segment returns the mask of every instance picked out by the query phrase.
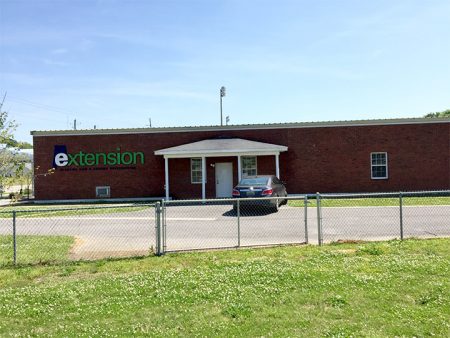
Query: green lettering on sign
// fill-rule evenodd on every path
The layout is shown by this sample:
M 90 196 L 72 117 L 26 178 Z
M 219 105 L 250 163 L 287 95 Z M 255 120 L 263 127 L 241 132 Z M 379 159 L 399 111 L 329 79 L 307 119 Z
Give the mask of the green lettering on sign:
M 131 152 L 129 151 L 121 152 L 121 148 L 117 148 L 116 151 L 107 153 L 84 153 L 82 150 L 77 153 L 68 153 L 65 151 L 56 153 L 54 159 L 55 165 L 60 167 L 67 166 L 75 166 L 77 167 L 107 165 L 111 166 L 120 165 L 130 165 L 145 164 L 145 157 L 143 152 Z

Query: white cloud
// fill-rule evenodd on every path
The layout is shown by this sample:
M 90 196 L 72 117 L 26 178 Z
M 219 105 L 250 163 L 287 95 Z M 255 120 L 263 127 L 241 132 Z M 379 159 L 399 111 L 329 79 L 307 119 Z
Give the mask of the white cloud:
M 175 83 L 142 82 L 130 81 L 121 81 L 118 83 L 111 83 L 111 79 L 105 79 L 103 80 L 98 80 L 91 83 L 92 87 L 88 89 L 82 89 L 83 95 L 98 96 L 129 96 L 152 97 L 164 97 L 185 98 L 205 100 L 209 100 L 212 99 L 209 94 L 189 89 L 182 85 Z M 65 89 L 64 91 L 73 95 L 80 90 L 78 89 Z
M 45 59 L 42 60 L 44 64 L 51 66 L 62 66 L 64 67 L 69 65 L 71 64 L 67 62 L 54 60 L 45 58 Z
M 46 76 L 42 76 L 25 73 L 7 73 L 5 72 L 1 74 L 5 81 L 12 85 L 29 86 L 37 86 L 41 87 L 47 85 L 48 85 L 52 82 L 50 77 Z
M 53 49 L 51 52 L 51 54 L 55 54 L 57 55 L 62 54 L 66 54 L 68 51 L 68 49 L 64 48 L 56 48 L 58 49 Z

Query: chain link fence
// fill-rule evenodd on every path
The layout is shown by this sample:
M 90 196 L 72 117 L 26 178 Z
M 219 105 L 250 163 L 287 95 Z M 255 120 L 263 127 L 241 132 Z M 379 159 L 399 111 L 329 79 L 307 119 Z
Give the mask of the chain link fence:
M 411 238 L 429 238 L 450 236 L 450 191 L 426 192 L 354 194 L 321 194 L 294 196 L 282 198 L 223 199 L 162 201 L 154 204 L 106 205 L 83 207 L 52 206 L 48 207 L 31 206 L 0 210 L 0 265 L 23 264 L 33 264 L 107 258 L 144 256 L 150 254 L 162 255 L 166 252 L 310 243 L 317 244 L 336 242 L 372 241 Z
M 307 243 L 318 244 L 340 242 L 375 241 L 410 238 L 429 238 L 450 236 L 450 191 L 431 191 L 425 192 L 346 194 L 319 194 L 296 196 L 290 196 L 284 199 L 274 198 L 231 199 L 177 201 L 161 201 L 161 239 L 158 254 L 174 251 L 274 245 Z
M 332 194 L 322 195 L 318 194 L 311 197 L 317 199 L 319 205 L 318 212 L 318 244 L 343 241 L 371 241 L 412 238 L 430 238 L 450 236 L 450 191 L 430 191 L 425 192 L 374 193 L 368 194 Z
M 442 237 L 450 236 L 450 192 L 437 192 L 432 194 L 424 192 L 417 192 L 415 193 L 402 193 L 403 215 L 403 234 L 404 238 L 415 237 L 425 238 Z
M 15 264 L 43 264 L 61 262 L 72 260 L 88 260 L 104 258 L 143 256 L 154 252 L 156 239 L 155 220 L 155 210 L 153 204 L 140 204 L 138 205 L 116 205 L 85 207 L 24 207 L 16 210 L 0 212 L 0 265 Z
M 283 207 L 291 200 L 303 205 L 305 199 L 296 197 L 289 199 L 256 198 L 250 199 L 225 199 L 178 201 L 163 201 L 161 206 L 162 218 L 162 252 L 202 249 L 211 249 L 289 244 L 306 243 L 306 235 L 304 219 L 304 207 Z M 284 211 L 289 209 L 289 213 Z
M 320 227 L 318 231 L 320 235 L 318 239 L 319 244 L 326 243 L 344 241 L 383 240 L 387 240 L 401 237 L 400 224 L 401 219 L 400 214 L 400 201 L 398 196 L 392 195 L 319 195 L 316 197 L 319 202 L 320 210 Z

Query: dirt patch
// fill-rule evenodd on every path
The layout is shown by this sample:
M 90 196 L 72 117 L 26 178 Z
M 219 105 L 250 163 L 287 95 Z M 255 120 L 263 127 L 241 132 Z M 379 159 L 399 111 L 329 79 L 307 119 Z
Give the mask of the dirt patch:
M 365 241 L 361 240 L 349 240 L 351 239 L 347 240 L 340 239 L 332 243 L 335 244 L 358 244 L 365 243 Z
M 74 259 L 73 257 L 77 255 L 76 252 L 79 247 L 84 244 L 84 240 L 81 238 L 77 236 L 75 236 L 75 239 L 73 244 L 71 248 L 70 247 L 69 255 L 69 259 Z
M 70 257 L 71 260 L 94 260 L 112 258 L 118 258 L 137 257 L 148 256 L 151 252 L 148 250 L 125 250 L 123 251 L 85 251 L 77 253 L 73 253 Z

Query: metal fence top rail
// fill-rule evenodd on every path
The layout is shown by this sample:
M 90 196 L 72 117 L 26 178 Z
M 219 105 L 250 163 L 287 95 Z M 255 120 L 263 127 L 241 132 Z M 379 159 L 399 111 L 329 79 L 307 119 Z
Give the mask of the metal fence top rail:
M 395 192 L 379 192 L 357 193 L 327 193 L 305 194 L 297 194 L 289 195 L 286 197 L 269 197 L 247 198 L 221 198 L 199 199 L 162 200 L 162 203 L 166 205 L 171 204 L 204 203 L 218 203 L 225 202 L 230 203 L 238 201 L 255 200 L 283 199 L 294 200 L 301 200 L 306 198 L 311 199 L 315 199 L 319 196 L 324 199 L 329 198 L 339 199 L 350 198 L 360 198 L 383 197 L 399 197 L 401 193 L 402 197 L 418 196 L 416 197 L 443 196 L 450 196 L 450 190 L 431 190 L 429 191 L 417 191 Z
M 49 208 L 47 209 L 43 208 L 35 209 L 32 207 L 29 209 L 22 209 L 0 210 L 0 214 L 4 214 L 16 212 L 17 213 L 40 213 L 45 212 L 52 213 L 50 212 L 71 211 L 96 210 L 113 209 L 123 209 L 141 207 L 153 207 L 156 205 L 153 203 L 151 204 L 139 204 L 111 206 L 103 206 L 81 207 L 72 208 L 56 207 Z
M 450 195 L 450 190 L 433 190 L 429 191 L 417 191 L 395 192 L 380 192 L 358 193 L 317 193 L 323 198 L 355 198 L 376 197 L 397 197 L 401 194 L 403 196 L 418 196 L 416 197 L 425 196 L 446 196 Z M 307 194 L 307 196 L 315 197 L 318 194 Z
M 295 200 L 304 199 L 306 195 L 295 195 L 297 196 L 277 197 L 261 197 L 239 198 L 225 198 L 209 199 L 205 199 L 173 200 L 168 200 L 170 201 L 162 200 L 163 204 L 171 204 L 198 203 L 212 203 L 210 204 L 217 203 L 225 202 L 230 203 L 240 201 L 244 201 L 267 200 L 282 199 Z

